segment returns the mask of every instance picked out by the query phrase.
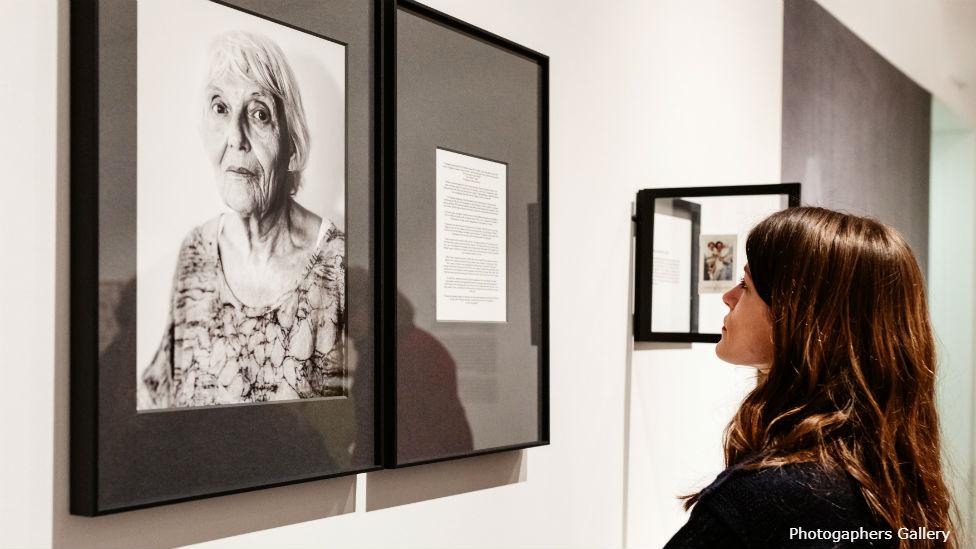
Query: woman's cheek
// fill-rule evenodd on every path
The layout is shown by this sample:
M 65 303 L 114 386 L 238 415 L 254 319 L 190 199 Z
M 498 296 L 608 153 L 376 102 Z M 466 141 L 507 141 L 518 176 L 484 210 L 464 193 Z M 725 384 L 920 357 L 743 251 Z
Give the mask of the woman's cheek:
M 269 197 L 275 191 L 272 187 L 276 182 L 278 167 L 278 153 L 279 149 L 277 132 L 271 131 L 261 131 L 259 130 L 254 132 L 253 140 L 254 144 L 253 151 L 264 173 L 264 191 Z

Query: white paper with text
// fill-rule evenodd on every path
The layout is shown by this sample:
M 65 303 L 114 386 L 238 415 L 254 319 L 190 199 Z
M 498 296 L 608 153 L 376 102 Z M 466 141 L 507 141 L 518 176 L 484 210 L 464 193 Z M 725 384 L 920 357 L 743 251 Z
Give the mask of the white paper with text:
M 505 322 L 507 309 L 506 290 L 506 208 L 507 164 L 501 163 L 437 148 L 436 154 L 436 321 L 489 322 Z

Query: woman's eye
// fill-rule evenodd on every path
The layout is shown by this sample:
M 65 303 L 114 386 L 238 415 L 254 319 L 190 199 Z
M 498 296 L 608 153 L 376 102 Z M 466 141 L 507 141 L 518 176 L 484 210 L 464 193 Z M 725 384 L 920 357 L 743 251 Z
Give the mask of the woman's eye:
M 745 289 L 746 289 L 746 286 L 744 276 L 740 281 L 738 285 L 740 288 Z
M 259 122 L 266 123 L 270 121 L 270 115 L 267 110 L 261 109 L 255 109 L 252 113 L 252 117 Z
M 226 114 L 228 111 L 227 106 L 222 103 L 218 102 L 214 102 L 211 106 L 211 110 L 216 114 Z

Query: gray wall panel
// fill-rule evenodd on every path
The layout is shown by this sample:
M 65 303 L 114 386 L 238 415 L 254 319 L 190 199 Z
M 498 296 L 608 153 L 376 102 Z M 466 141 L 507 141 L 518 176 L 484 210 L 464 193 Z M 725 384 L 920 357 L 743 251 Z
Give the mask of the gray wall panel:
M 872 216 L 901 230 L 913 249 L 925 273 L 927 262 L 930 113 L 931 95 L 889 63 L 813 0 L 785 0 L 784 16 L 782 177 L 784 181 L 801 181 L 803 185 L 802 202 Z

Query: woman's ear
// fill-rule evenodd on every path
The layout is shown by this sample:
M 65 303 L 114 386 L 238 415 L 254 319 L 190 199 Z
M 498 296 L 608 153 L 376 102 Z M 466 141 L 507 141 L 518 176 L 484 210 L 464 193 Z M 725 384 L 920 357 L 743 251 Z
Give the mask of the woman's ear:
M 295 172 L 297 168 L 296 166 L 297 162 L 297 152 L 295 152 L 295 148 L 293 143 L 291 147 L 292 151 L 289 156 L 288 169 L 289 172 Z

